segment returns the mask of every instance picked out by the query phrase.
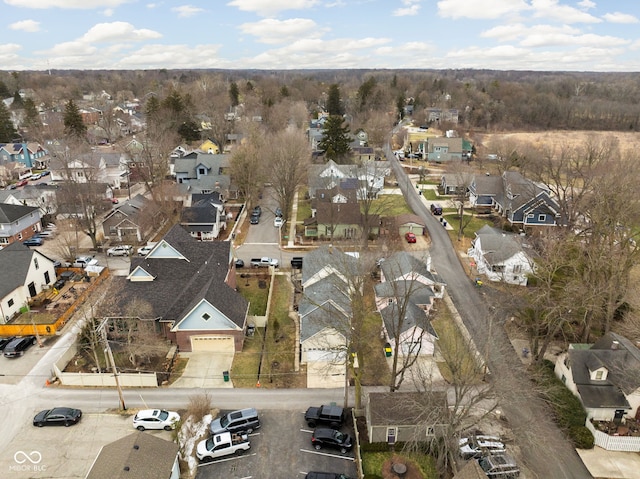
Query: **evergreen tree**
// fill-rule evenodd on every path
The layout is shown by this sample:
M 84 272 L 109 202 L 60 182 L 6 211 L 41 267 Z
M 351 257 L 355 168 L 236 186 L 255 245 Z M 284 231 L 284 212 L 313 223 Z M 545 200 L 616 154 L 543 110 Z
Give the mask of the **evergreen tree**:
M 5 99 L 11 97 L 11 94 L 6 84 L 2 81 L 0 81 L 0 99 Z
M 145 115 L 148 117 L 152 117 L 159 111 L 160 107 L 160 103 L 157 97 L 155 96 L 150 96 L 146 103 L 145 108 Z
M 31 98 L 26 98 L 23 103 L 24 103 L 25 117 L 25 125 L 28 127 L 32 127 L 41 125 L 40 116 L 35 104 Z
M 178 129 L 178 134 L 187 142 L 192 142 L 197 141 L 201 139 L 200 131 L 197 123 L 193 120 L 189 120 L 182 123 Z
M 239 105 L 239 89 L 236 83 L 232 82 L 230 85 L 229 89 L 229 93 L 231 101 L 231 105 L 235 107 Z
M 343 126 L 343 120 L 341 116 L 330 116 L 325 123 L 322 138 L 319 144 L 319 148 L 325 152 L 326 157 L 339 163 L 345 160 L 347 155 L 350 150 L 350 145 L 349 129 L 348 125 Z
M 4 143 L 13 141 L 17 137 L 17 133 L 13 124 L 9 110 L 5 106 L 4 102 L 0 101 L 0 142 Z
M 18 91 L 17 90 L 13 96 L 14 101 L 11 106 L 13 110 L 18 110 L 23 108 L 23 100 Z
M 83 121 L 82 116 L 76 104 L 71 100 L 69 100 L 66 105 L 63 119 L 64 125 L 64 130 L 65 134 L 79 138 L 84 138 L 87 131 L 87 128 Z
M 343 112 L 341 102 L 339 86 L 336 84 L 332 84 L 329 89 L 328 97 L 327 102 L 326 109 L 329 115 L 333 115 L 342 116 Z

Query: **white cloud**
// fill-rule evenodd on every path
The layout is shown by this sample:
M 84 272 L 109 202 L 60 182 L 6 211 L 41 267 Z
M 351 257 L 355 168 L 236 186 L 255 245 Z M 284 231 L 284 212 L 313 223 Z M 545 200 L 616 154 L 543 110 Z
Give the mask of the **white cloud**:
M 9 27 L 10 29 L 28 32 L 36 32 L 40 30 L 40 22 L 32 20 L 24 20 L 20 21 L 10 24 Z
M 568 5 L 560 5 L 558 0 L 532 0 L 531 5 L 534 11 L 533 17 L 538 18 L 543 18 L 561 22 L 564 23 L 600 23 L 602 20 L 590 14 L 575 8 Z
M 204 12 L 204 9 L 190 5 L 182 5 L 184 6 L 175 7 L 170 10 L 177 12 L 179 17 L 184 18 L 191 17 L 201 12 Z
M 23 48 L 19 45 L 14 43 L 10 43 L 6 44 L 0 44 L 0 57 L 15 53 L 22 49 Z
M 104 16 L 109 17 L 113 16 L 115 12 L 114 9 L 109 8 L 104 10 L 103 9 L 102 13 Z
M 94 55 L 98 49 L 96 47 L 81 41 L 73 41 L 69 42 L 60 43 L 52 47 L 50 50 L 38 52 L 40 54 L 46 54 L 47 56 L 54 57 L 58 61 L 63 57 L 73 57 Z
M 481 4 L 471 9 L 468 0 L 439 0 L 437 3 L 438 13 L 441 17 L 457 19 L 459 18 L 486 19 L 494 19 L 509 15 L 517 14 L 530 8 L 526 1 L 522 0 L 483 0 Z
M 235 66 L 232 62 L 226 62 L 218 57 L 219 45 L 168 45 L 154 44 L 144 46 L 140 49 L 130 53 L 115 62 L 116 68 L 131 69 L 179 68 L 193 68 L 193 58 L 198 58 L 198 68 L 227 68 Z
M 311 38 L 318 38 L 328 29 L 320 29 L 314 21 L 309 19 L 295 18 L 285 20 L 265 19 L 258 22 L 241 24 L 239 27 L 243 33 L 255 36 L 263 43 L 270 44 L 277 44 L 293 42 L 302 37 Z
M 112 22 L 110 23 L 101 23 L 95 25 L 83 35 L 79 41 L 87 43 L 92 42 L 137 41 L 142 41 L 150 39 L 154 39 L 162 37 L 161 33 L 146 29 L 135 29 L 130 23 L 124 22 Z
M 404 7 L 394 10 L 392 14 L 394 16 L 414 16 L 418 14 L 421 8 L 420 4 L 421 0 L 401 0 Z
M 4 3 L 12 6 L 39 9 L 58 8 L 67 9 L 94 9 L 102 7 L 115 7 L 133 1 L 131 0 L 4 0 Z
M 606 36 L 591 34 L 573 35 L 557 32 L 552 34 L 548 33 L 530 34 L 518 44 L 529 47 L 556 46 L 572 46 L 589 47 L 600 46 L 604 48 L 625 45 L 630 41 L 610 36 Z
M 281 11 L 292 10 L 299 10 L 311 8 L 320 4 L 320 0 L 232 0 L 227 5 L 236 7 L 240 10 L 245 11 L 254 12 L 259 15 L 269 17 L 273 16 Z
M 607 13 L 602 17 L 607 21 L 613 23 L 628 24 L 637 23 L 639 22 L 638 18 L 633 15 L 619 12 L 615 12 L 613 13 Z
M 577 3 L 580 7 L 581 7 L 585 9 L 592 9 L 596 7 L 596 3 L 591 0 L 582 0 Z
M 155 3 L 150 3 L 146 4 L 146 7 L 150 9 L 153 9 L 159 7 L 159 4 Z

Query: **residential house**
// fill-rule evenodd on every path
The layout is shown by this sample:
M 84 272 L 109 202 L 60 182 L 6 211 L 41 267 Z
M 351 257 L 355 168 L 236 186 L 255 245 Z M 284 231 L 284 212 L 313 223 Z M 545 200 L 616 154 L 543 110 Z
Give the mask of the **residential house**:
M 589 417 L 595 420 L 624 422 L 625 417 L 640 419 L 640 356 L 639 341 L 634 342 L 616 333 L 609 332 L 593 344 L 570 344 L 568 351 L 559 355 L 555 364 L 555 373 L 573 394 L 580 399 Z
M 115 242 L 126 242 L 140 244 L 148 237 L 154 224 L 153 218 L 157 215 L 158 209 L 154 204 L 141 195 L 136 195 L 135 197 L 114 207 L 105 217 L 102 223 L 103 234 L 106 239 Z
M 44 169 L 48 167 L 51 159 L 48 151 L 37 142 L 24 142 L 22 143 L 8 143 L 4 144 L 0 143 L 0 163 L 4 164 L 12 162 L 17 162 L 22 164 L 29 169 Z
M 194 194 L 201 194 L 218 193 L 223 201 L 232 197 L 237 199 L 237 190 L 231 187 L 231 180 L 227 171 L 229 164 L 229 155 L 223 154 L 210 154 L 206 153 L 192 152 L 181 158 L 176 158 L 174 168 L 177 183 L 181 193 L 185 196 Z
M 443 174 L 441 178 L 440 189 L 441 194 L 446 195 L 453 195 L 459 197 L 467 197 L 469 185 L 473 182 L 475 175 L 469 172 L 462 172 L 458 173 L 451 173 Z
M 16 162 L 10 162 L 8 163 L 0 164 L 0 183 L 2 186 L 6 186 L 16 180 L 28 178 L 32 173 L 31 169 L 22 163 Z
M 334 203 L 330 201 L 316 202 L 316 215 L 305 220 L 304 219 L 305 237 L 312 237 L 342 239 L 357 239 L 362 237 L 365 221 L 369 221 L 369 234 L 378 235 L 380 230 L 380 221 L 378 215 L 370 215 L 366 220 L 360 209 L 359 203 Z
M 197 149 L 209 155 L 217 155 L 221 154 L 221 149 L 219 145 L 216 141 L 210 139 L 206 139 Z
M 236 352 L 242 350 L 249 304 L 236 290 L 235 270 L 231 242 L 201 242 L 194 239 L 180 225 L 174 225 L 145 257 L 132 257 L 129 276 L 125 277 L 113 277 L 113 294 L 118 294 L 118 301 L 111 305 L 107 317 L 124 317 L 130 314 L 131 305 L 143 300 L 147 308 L 136 313 L 141 321 L 154 321 L 159 330 L 182 351 Z
M 97 149 L 90 153 L 78 156 L 71 160 L 64 159 L 60 156 L 54 157 L 51 163 L 51 180 L 61 182 L 70 181 L 74 183 L 83 183 L 92 182 L 105 183 L 113 188 L 118 189 L 125 187 L 128 183 L 128 175 L 129 171 L 127 158 L 125 154 L 121 152 L 115 152 L 110 149 L 107 150 Z
M 70 183 L 66 182 L 56 185 L 56 218 L 63 219 L 84 218 L 86 214 L 92 214 L 101 213 L 106 210 L 112 205 L 110 199 L 113 194 L 112 188 L 105 183 L 94 182 Z
M 428 123 L 434 122 L 438 123 L 443 122 L 458 123 L 459 112 L 458 109 L 450 109 L 430 108 L 426 108 L 426 119 Z
M 26 185 L 22 188 L 10 190 L 0 190 L 0 203 L 29 206 L 39 208 L 41 218 L 47 215 L 55 215 L 57 210 L 57 194 L 58 186 L 42 183 L 34 185 Z
M 218 193 L 211 193 L 209 194 L 193 194 L 191 198 L 191 206 L 183 208 L 180 223 L 187 232 L 193 237 L 201 241 L 211 241 L 219 237 L 220 231 L 226 229 L 226 223 L 227 217 L 225 212 L 224 203 L 222 202 Z
M 427 160 L 438 163 L 444 162 L 459 161 L 463 160 L 463 142 L 462 138 L 455 138 L 440 137 L 429 139 L 427 145 Z
M 180 479 L 179 454 L 179 446 L 174 442 L 168 441 L 147 432 L 137 431 L 122 438 L 103 446 L 100 452 L 94 461 L 85 479 Z
M 366 398 L 365 414 L 368 437 L 370 443 L 383 443 L 394 444 L 398 442 L 425 442 L 435 437 L 444 423 L 444 413 L 447 406 L 446 393 L 434 392 L 427 394 L 423 392 L 397 392 L 369 392 Z
M 0 203 L 0 248 L 5 247 L 12 243 L 22 241 L 31 237 L 41 229 L 41 217 L 38 207 Z
M 430 271 L 426 263 L 404 252 L 398 252 L 385 259 L 380 266 L 381 274 L 381 282 L 374 286 L 376 307 L 382 317 L 382 330 L 386 341 L 392 349 L 399 348 L 398 354 L 402 356 L 433 355 L 438 337 L 429 320 L 429 314 L 437 297 L 442 297 L 444 293 L 444 284 Z
M 22 308 L 26 307 L 31 299 L 50 287 L 56 280 L 54 261 L 38 251 L 25 246 L 19 242 L 14 242 L 0 250 L 0 268 L 5 274 L 0 275 L 0 324 L 7 324 Z
M 531 227 L 550 226 L 558 226 L 561 221 L 558 205 L 552 197 L 549 189 L 545 186 L 527 179 L 518 172 L 508 171 L 503 173 L 501 177 L 476 177 L 469 187 L 471 206 L 490 207 L 508 220 L 511 225 L 517 226 L 524 230 Z
M 362 200 L 366 198 L 376 198 L 384 187 L 384 178 L 390 174 L 390 167 L 388 162 L 375 161 L 369 161 L 365 162 L 360 165 L 339 165 L 330 159 L 326 164 L 320 165 L 312 165 L 309 169 L 308 181 L 310 198 L 316 198 L 316 190 L 330 190 L 334 188 L 344 181 L 350 179 L 357 182 L 349 186 L 357 185 L 357 199 Z
M 426 225 L 422 218 L 414 214 L 401 214 L 391 219 L 391 224 L 393 229 L 393 233 L 403 237 L 409 231 L 419 236 L 425 235 Z
M 531 256 L 532 250 L 527 251 L 519 236 L 506 233 L 495 228 L 485 225 L 478 231 L 470 249 L 466 252 L 473 260 L 478 273 L 495 282 L 503 282 L 516 285 L 527 286 L 528 277 L 534 270 L 534 262 Z
M 301 364 L 307 365 L 307 387 L 319 387 L 330 388 L 344 385 L 346 365 L 346 350 L 350 328 L 351 308 L 350 290 L 353 286 L 353 282 L 349 280 L 350 276 L 358 274 L 357 259 L 332 247 L 323 246 L 306 255 L 302 269 L 302 278 L 301 282 L 303 294 L 298 307 L 298 312 L 300 327 L 300 350 Z

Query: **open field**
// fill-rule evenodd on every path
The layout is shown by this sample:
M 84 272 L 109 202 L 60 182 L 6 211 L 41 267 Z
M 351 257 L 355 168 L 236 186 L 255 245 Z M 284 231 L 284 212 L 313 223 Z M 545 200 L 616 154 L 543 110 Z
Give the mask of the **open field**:
M 528 132 L 510 132 L 479 134 L 473 134 L 471 138 L 477 148 L 478 154 L 483 155 L 493 153 L 497 143 L 506 141 L 513 142 L 527 142 L 537 147 L 550 147 L 554 145 L 558 147 L 572 147 L 584 144 L 590 140 L 601 140 L 610 137 L 616 138 L 619 142 L 622 151 L 629 149 L 637 150 L 640 146 L 640 135 L 636 132 L 596 131 L 574 131 L 554 130 L 552 131 Z

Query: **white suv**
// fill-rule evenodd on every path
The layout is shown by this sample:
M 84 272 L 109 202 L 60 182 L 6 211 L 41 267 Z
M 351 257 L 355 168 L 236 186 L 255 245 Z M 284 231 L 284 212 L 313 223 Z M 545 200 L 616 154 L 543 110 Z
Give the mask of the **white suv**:
M 490 454 L 497 454 L 505 452 L 505 445 L 499 437 L 486 435 L 473 435 L 459 439 L 460 454 L 464 459 L 477 458 Z
M 158 409 L 152 409 L 148 410 L 141 410 L 133 417 L 133 424 L 134 428 L 143 431 L 147 429 L 159 429 L 170 430 L 175 428 L 180 419 L 179 413 L 175 412 Z
M 107 256 L 129 256 L 132 250 L 132 246 L 128 245 L 120 245 L 108 249 L 107 252 Z

